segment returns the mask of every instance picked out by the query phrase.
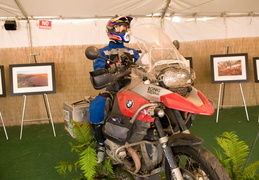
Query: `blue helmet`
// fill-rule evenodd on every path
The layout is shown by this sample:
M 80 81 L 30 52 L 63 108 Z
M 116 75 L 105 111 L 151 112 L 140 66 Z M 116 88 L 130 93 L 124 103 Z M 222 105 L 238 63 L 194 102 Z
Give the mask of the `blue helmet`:
M 129 31 L 130 26 L 130 22 L 131 22 L 133 18 L 129 16 L 119 15 L 114 16 L 116 17 L 111 18 L 108 22 L 106 26 L 106 31 L 109 38 L 109 39 L 114 40 L 118 40 L 116 41 L 128 43 L 130 40 L 130 36 L 128 31 Z

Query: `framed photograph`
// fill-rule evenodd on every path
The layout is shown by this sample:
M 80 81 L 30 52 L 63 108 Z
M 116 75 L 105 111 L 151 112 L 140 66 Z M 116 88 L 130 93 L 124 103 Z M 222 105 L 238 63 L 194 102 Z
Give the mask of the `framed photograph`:
M 258 83 L 259 83 L 259 57 L 254 57 L 253 60 L 254 68 L 255 82 Z
M 248 54 L 246 53 L 242 53 L 238 54 L 229 54 L 215 55 L 211 55 L 211 67 L 212 79 L 212 83 L 221 83 L 242 82 L 247 82 L 249 81 L 248 70 Z
M 55 72 L 54 63 L 37 63 L 35 64 L 17 64 L 9 65 L 10 73 L 10 92 L 11 96 L 28 95 L 45 94 L 54 93 L 56 92 L 55 83 Z
M 192 57 L 185 57 L 185 58 L 187 61 L 189 65 L 189 67 L 193 69 Z
M 0 97 L 5 97 L 6 95 L 5 85 L 4 70 L 4 66 L 0 66 Z

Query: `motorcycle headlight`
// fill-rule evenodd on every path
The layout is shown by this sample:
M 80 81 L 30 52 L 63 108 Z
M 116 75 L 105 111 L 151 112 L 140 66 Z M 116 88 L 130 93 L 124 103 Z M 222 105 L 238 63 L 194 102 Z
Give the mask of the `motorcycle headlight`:
M 193 81 L 193 77 L 192 72 L 186 69 L 172 67 L 170 68 L 165 69 L 159 74 L 158 78 L 159 82 L 163 84 L 168 88 L 174 88 L 190 86 L 191 85 Z

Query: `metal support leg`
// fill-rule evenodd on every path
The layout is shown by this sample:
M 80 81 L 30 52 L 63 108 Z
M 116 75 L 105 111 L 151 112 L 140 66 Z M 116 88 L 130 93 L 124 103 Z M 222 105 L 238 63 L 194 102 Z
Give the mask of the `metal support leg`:
M 8 137 L 6 129 L 4 123 L 3 118 L 1 113 L 0 111 L 0 116 L 2 123 L 1 121 L 5 134 L 7 141 L 8 139 Z
M 222 96 L 222 85 L 224 88 L 224 83 L 221 83 L 220 86 L 218 100 L 217 114 L 216 119 L 216 123 L 218 123 L 219 113 L 221 107 L 224 107 L 223 102 L 222 100 L 222 105 L 220 105 L 221 101 L 221 96 L 223 100 L 224 96 L 224 92 Z M 246 115 L 247 121 L 249 121 L 249 117 L 246 104 L 244 94 L 243 92 L 241 83 L 239 83 L 240 90 L 243 102 L 244 105 L 241 106 L 244 106 Z M 228 107 L 235 107 L 235 105 L 228 105 Z M 259 118 L 258 121 L 259 123 Z M 225 91 L 225 88 L 224 89 Z
M 221 99 L 222 87 L 223 83 L 221 83 L 220 86 L 218 100 L 217 112 L 216 119 L 216 123 L 218 123 L 219 114 Z
M 249 121 L 249 118 L 246 104 L 243 91 L 242 88 L 242 87 L 241 83 L 239 83 L 241 95 L 242 95 L 242 99 L 244 104 L 245 111 L 246 113 L 247 121 Z
M 23 95 L 24 99 L 23 107 L 22 116 L 21 128 L 20 133 L 20 139 L 22 139 L 22 135 L 24 120 L 26 106 L 26 98 L 27 100 L 26 95 Z
M 219 111 L 221 107 L 224 107 L 224 97 L 225 85 L 226 84 L 222 83 L 221 82 L 220 87 L 218 101 L 217 115 L 216 119 L 216 123 L 218 123 Z M 244 105 L 246 115 L 247 119 L 248 122 L 249 120 L 249 118 L 246 104 L 243 91 L 242 88 L 241 83 L 239 83 L 240 89 L 241 94 Z M 232 49 L 232 53 L 234 53 L 234 50 L 232 46 L 230 45 L 226 45 L 225 47 L 224 45 L 224 50 L 225 52 L 223 53 L 229 54 L 229 51 L 231 47 Z M 222 97 L 222 105 L 219 104 L 221 103 L 220 100 L 221 100 L 220 97 Z M 222 84 L 224 88 L 223 89 L 223 95 L 222 92 Z M 259 122 L 259 116 L 258 118 L 258 124 Z M 233 106 L 227 106 L 230 107 L 235 107 Z
M 251 149 L 248 157 L 245 165 L 244 168 L 246 168 L 250 158 L 254 149 L 259 136 L 259 130 L 258 132 L 255 139 Z
M 26 103 L 26 95 L 22 95 L 24 96 L 24 102 L 23 106 L 22 119 L 21 128 L 20 135 L 20 139 L 22 139 L 23 126 L 24 122 L 40 121 L 47 121 L 47 120 L 51 123 L 54 136 L 56 137 L 55 127 L 54 126 L 54 122 L 52 117 L 49 103 L 48 99 L 47 94 L 43 94 L 43 98 L 46 110 L 47 116 L 49 118 L 45 119 L 38 119 L 26 120 L 24 119 L 25 115 Z
M 49 119 L 52 125 L 53 133 L 56 138 L 56 131 L 55 133 L 54 123 L 52 117 L 49 103 L 48 99 L 47 94 L 44 94 L 44 98 L 46 103 L 44 104 L 46 104 L 46 108 L 48 116 Z

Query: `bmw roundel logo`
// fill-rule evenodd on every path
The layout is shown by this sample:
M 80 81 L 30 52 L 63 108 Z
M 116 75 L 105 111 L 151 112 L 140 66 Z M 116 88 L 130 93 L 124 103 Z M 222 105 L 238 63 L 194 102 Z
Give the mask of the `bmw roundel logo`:
M 126 104 L 127 108 L 131 108 L 133 105 L 133 100 L 128 100 Z

